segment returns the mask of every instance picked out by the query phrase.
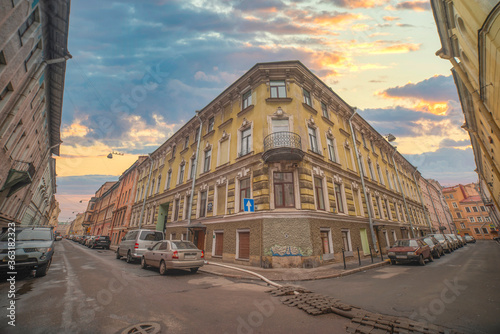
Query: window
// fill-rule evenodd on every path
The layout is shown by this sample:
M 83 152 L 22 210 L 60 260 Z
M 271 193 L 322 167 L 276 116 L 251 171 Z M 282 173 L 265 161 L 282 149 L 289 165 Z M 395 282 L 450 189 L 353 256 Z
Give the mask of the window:
M 390 243 L 388 232 L 385 230 L 384 229 L 383 234 L 385 238 L 386 244 L 386 248 L 389 249 L 391 244 Z
M 204 172 L 208 172 L 210 169 L 211 154 L 212 150 L 210 149 L 206 151 L 205 151 L 204 168 Z
M 312 151 L 319 154 L 320 153 L 319 151 L 317 139 L 316 134 L 316 129 L 309 127 L 308 128 L 310 143 L 311 151 Z
M 38 49 L 42 49 L 42 43 L 40 40 L 30 52 L 26 58 L 24 62 L 26 72 L 27 70 L 28 72 L 28 64 L 33 55 L 37 50 Z
M 479 217 L 476 217 L 477 222 L 483 222 L 483 220 L 481 216 L 477 216 Z
M 342 213 L 344 213 L 344 209 L 343 198 L 342 189 L 340 184 L 334 183 L 334 187 L 336 203 L 336 208 L 337 212 Z
M 176 146 L 175 144 L 172 148 L 172 153 L 171 158 L 174 158 L 175 156 L 176 150 Z
M 293 173 L 289 172 L 289 173 L 274 172 L 273 178 L 274 186 L 274 199 L 276 208 L 283 207 L 295 207 L 294 188 L 293 177 Z
M 173 221 L 178 221 L 179 217 L 180 203 L 180 199 L 176 199 L 174 205 L 174 212 Z
M 252 105 L 252 94 L 251 90 L 250 90 L 243 94 L 242 101 L 242 109 L 245 109 L 251 105 Z
M 0 92 L 0 101 L 4 100 L 7 96 L 9 92 L 13 91 L 12 86 L 10 83 Z
M 372 150 L 373 153 L 377 153 L 376 152 L 373 140 L 370 140 L 370 142 Z
M 194 138 L 194 142 L 197 142 L 198 140 L 200 128 L 199 126 L 197 129 L 196 127 Z
M 271 98 L 285 98 L 287 97 L 286 92 L 286 88 L 285 81 L 283 80 L 281 81 L 270 81 L 270 90 Z
M 222 257 L 223 253 L 223 236 L 224 236 L 223 232 L 214 232 L 214 240 L 213 251 L 214 249 L 213 256 L 219 257 Z
M 207 196 L 207 191 L 204 191 L 200 193 L 200 201 L 199 216 L 200 218 L 206 216 L 206 212 Z
M 469 213 L 471 212 L 470 207 L 465 207 L 466 212 L 470 212 Z
M 363 157 L 360 153 L 359 156 L 361 168 L 361 173 L 363 177 L 366 177 L 367 176 L 366 173 L 364 161 Z
M 185 139 L 184 145 L 184 149 L 187 149 L 189 145 L 189 136 L 186 136 Z
M 490 217 L 485 217 L 485 222 L 491 222 L 491 221 Z
M 460 223 L 461 228 L 464 229 L 466 228 L 464 223 Z
M 26 21 L 22 24 L 18 30 L 19 36 L 22 37 L 26 31 L 30 28 L 35 21 L 36 20 L 37 10 L 33 11 Z
M 304 89 L 303 88 L 304 102 L 304 103 L 312 107 L 312 104 L 311 99 L 310 92 Z
M 249 177 L 241 180 L 240 181 L 240 212 L 241 212 L 245 211 L 244 204 L 244 199 L 248 199 L 251 198 L 250 179 Z
M 237 231 L 237 258 L 240 259 L 248 260 L 249 259 L 250 247 L 249 239 L 250 233 L 249 231 Z
M 192 180 L 194 178 L 195 174 L 195 168 L 196 160 L 194 156 L 192 159 L 191 157 L 190 171 L 189 178 Z
M 388 183 L 389 188 L 392 190 L 393 189 L 392 184 L 390 178 L 389 172 L 390 171 L 386 170 L 386 175 Z
M 329 115 L 326 104 L 322 102 L 321 101 L 321 106 L 323 117 L 327 118 L 328 119 L 329 119 Z
M 474 212 L 478 212 L 478 208 L 475 206 L 473 207 L 472 208 Z
M 335 162 L 337 162 L 336 155 L 336 148 L 334 143 L 334 139 L 330 138 L 327 138 L 327 140 L 328 152 L 330 161 Z
M 158 177 L 157 184 L 156 194 L 157 192 L 158 194 L 160 190 L 161 176 L 160 174 Z
M 471 222 L 475 222 L 475 221 L 474 217 L 469 217 L 469 221 Z
M 208 133 L 214 130 L 214 117 L 211 117 L 209 120 L 208 126 L 207 129 L 207 133 Z
M 368 165 L 371 179 L 375 181 L 376 181 L 375 174 L 373 168 L 373 166 L 371 160 L 368 160 Z
M 351 240 L 350 235 L 350 231 L 348 230 L 342 230 L 341 233 L 342 233 L 342 237 L 343 247 L 344 251 L 352 251 Z
M 462 218 L 462 216 L 460 212 L 458 212 L 456 213 L 457 217 L 458 218 Z
M 6 60 L 4 54 L 4 52 L 2 51 L 0 51 L 0 65 L 6 65 Z
M 385 185 L 385 184 L 381 170 L 379 165 L 377 163 L 377 170 L 379 178 L 379 182 L 383 185 Z
M 251 133 L 251 128 L 248 128 L 241 131 L 241 149 L 240 156 L 243 156 L 250 153 L 251 149 L 251 141 L 252 135 L 251 137 L 252 131 Z
M 189 219 L 189 207 L 190 199 L 190 195 L 186 195 L 184 205 L 185 206 L 184 211 L 184 219 Z
M 179 184 L 183 183 L 184 177 L 185 167 L 185 163 L 184 163 L 180 165 L 179 177 L 178 184 Z
M 474 228 L 474 230 L 476 234 L 480 234 L 480 232 L 479 228 Z
M 361 134 L 363 145 L 365 148 L 367 147 L 366 140 L 363 132 L 361 132 Z
M 481 211 L 485 212 L 486 210 L 484 206 L 480 206 Z
M 172 172 L 170 169 L 167 174 L 167 179 L 165 189 L 169 189 L 170 187 L 171 178 Z
M 482 230 L 482 231 L 484 234 L 488 234 L 488 229 L 483 227 Z
M 388 200 L 386 199 L 384 199 L 385 209 L 387 213 L 387 217 L 385 218 L 390 219 L 392 219 L 392 215 L 390 210 L 390 206 Z
M 392 230 L 392 234 L 394 242 L 398 241 L 397 240 L 397 237 L 395 232 L 396 231 Z
M 456 203 L 457 202 L 452 202 L 453 209 L 454 208 L 458 208 L 458 207 Z
M 226 185 L 220 185 L 222 186 L 217 186 L 217 208 L 216 206 L 217 211 L 216 215 L 224 215 L 226 212 Z
M 323 181 L 322 179 L 318 177 L 314 177 L 314 183 L 317 206 L 317 210 L 325 210 L 325 205 L 323 187 Z
M 375 199 L 375 200 L 379 214 L 380 219 L 383 219 L 384 217 L 384 215 L 383 210 L 381 206 L 380 197 L 376 196 Z

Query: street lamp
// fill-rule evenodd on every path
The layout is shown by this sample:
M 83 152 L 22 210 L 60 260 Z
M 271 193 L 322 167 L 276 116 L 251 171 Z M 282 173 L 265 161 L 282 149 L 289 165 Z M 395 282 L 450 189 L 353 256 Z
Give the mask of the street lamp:
M 113 157 L 113 155 L 118 155 L 122 156 L 125 154 L 117 152 L 116 152 L 112 151 L 114 152 L 109 153 L 107 156 L 108 159 L 112 159 Z

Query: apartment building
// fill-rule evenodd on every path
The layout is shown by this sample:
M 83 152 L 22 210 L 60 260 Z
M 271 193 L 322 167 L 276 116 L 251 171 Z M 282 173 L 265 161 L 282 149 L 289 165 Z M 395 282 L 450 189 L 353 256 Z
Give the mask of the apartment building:
M 0 0 L 0 162 L 0 226 L 5 226 L 11 221 L 25 225 L 45 225 L 49 222 L 48 212 L 54 200 L 55 186 L 55 161 L 51 158 L 52 154 L 59 154 L 61 118 L 66 60 L 70 58 L 67 47 L 70 1 L 40 0 L 21 1 L 17 0 Z
M 95 194 L 95 204 L 93 218 L 91 225 L 90 235 L 110 235 L 111 227 L 111 223 L 114 209 L 116 205 L 118 190 L 120 183 L 115 181 L 116 182 L 105 182 L 98 190 Z
M 500 207 L 500 166 L 498 159 L 500 140 L 500 87 L 498 83 L 500 79 L 500 45 L 500 2 L 493 0 L 430 0 L 442 47 L 436 54 L 445 60 L 449 60 L 452 66 L 452 72 L 458 92 L 466 123 L 461 127 L 468 131 L 473 149 L 480 182 L 485 184 L 481 189 L 481 195 L 487 203 L 498 214 Z
M 169 239 L 189 239 L 205 250 L 207 258 L 262 267 L 314 267 L 342 257 L 342 249 L 348 257 L 358 253 L 364 257 L 379 250 L 383 251 L 398 238 L 422 235 L 429 229 L 418 193 L 417 182 L 420 174 L 384 137 L 379 134 L 330 88 L 298 60 L 257 64 L 205 107 L 138 166 L 139 175 L 130 226 L 164 230 Z M 144 211 L 141 205 L 146 198 Z
M 420 178 L 419 185 L 423 196 L 423 200 L 426 207 L 431 225 L 434 232 L 452 233 L 456 230 L 452 227 L 452 220 L 450 215 L 448 206 L 443 195 L 442 188 L 438 181 L 431 179 Z
M 477 190 L 477 184 L 472 184 L 462 185 L 460 184 L 456 186 L 444 188 L 443 192 L 453 217 L 453 223 L 455 226 L 457 233 L 463 236 L 468 235 L 472 236 L 477 239 L 492 239 L 498 236 L 498 226 L 489 214 Z

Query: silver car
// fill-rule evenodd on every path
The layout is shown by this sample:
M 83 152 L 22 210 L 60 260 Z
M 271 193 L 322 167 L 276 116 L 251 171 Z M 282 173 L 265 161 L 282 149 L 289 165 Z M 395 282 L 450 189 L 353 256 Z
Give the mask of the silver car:
M 191 273 L 196 273 L 199 267 L 203 266 L 204 262 L 204 252 L 200 250 L 190 241 L 172 240 L 165 240 L 155 244 L 154 246 L 149 248 L 143 255 L 141 259 L 141 268 L 145 269 L 149 266 L 159 268 L 160 275 L 165 275 L 168 269 L 190 269 Z
M 128 232 L 122 240 L 116 251 L 116 258 L 119 259 L 123 256 L 126 257 L 126 261 L 130 263 L 136 260 L 139 260 L 146 251 L 148 247 L 152 247 L 154 245 L 159 241 L 163 240 L 164 236 L 163 232 L 159 231 L 150 230 L 142 229 L 137 230 L 132 230 Z
M 450 253 L 455 249 L 454 245 L 450 239 L 444 235 L 442 234 L 432 234 L 428 235 L 428 236 L 436 238 L 440 243 L 446 253 Z

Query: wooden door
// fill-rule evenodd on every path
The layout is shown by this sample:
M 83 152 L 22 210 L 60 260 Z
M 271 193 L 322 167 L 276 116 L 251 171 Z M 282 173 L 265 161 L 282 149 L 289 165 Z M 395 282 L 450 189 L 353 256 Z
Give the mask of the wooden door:
M 204 230 L 200 230 L 195 232 L 196 233 L 197 243 L 196 245 L 198 249 L 203 250 L 205 249 L 205 232 Z

